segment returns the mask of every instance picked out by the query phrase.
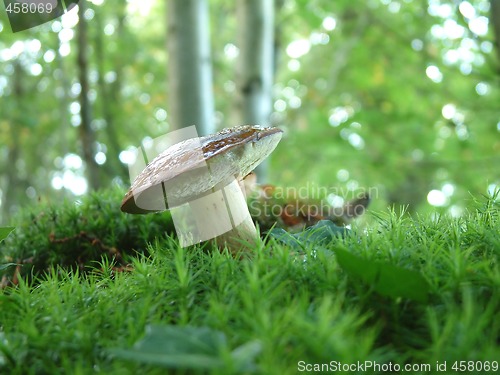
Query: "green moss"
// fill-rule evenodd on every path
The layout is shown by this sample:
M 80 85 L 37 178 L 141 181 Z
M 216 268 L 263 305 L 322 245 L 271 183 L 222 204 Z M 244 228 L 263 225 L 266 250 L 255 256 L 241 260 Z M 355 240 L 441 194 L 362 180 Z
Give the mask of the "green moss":
M 77 203 L 66 201 L 59 204 L 50 204 L 42 203 L 24 210 L 14 220 L 15 231 L 0 245 L 0 263 L 12 262 L 21 265 L 18 269 L 22 276 L 35 276 L 48 271 L 53 265 L 71 269 L 89 270 L 104 258 L 113 262 L 119 267 L 130 261 L 129 256 L 138 253 L 147 253 L 146 244 L 158 238 L 163 238 L 174 230 L 171 218 L 168 212 L 146 215 L 131 215 L 120 212 L 120 204 L 125 192 L 118 188 L 96 192 L 84 197 Z M 16 270 L 12 269 L 3 272 L 10 278 Z
M 101 193 L 84 201 L 77 207 L 65 204 L 52 211 L 44 207 L 38 220 L 10 239 L 7 248 L 20 260 L 19 254 L 34 254 L 28 249 L 55 252 L 55 244 L 49 239 L 52 232 L 60 239 L 85 230 L 111 246 L 119 246 L 122 233 L 129 234 L 128 248 L 138 256 L 130 257 L 130 272 L 113 272 L 110 259 L 93 265 L 98 272 L 80 272 L 78 263 L 70 263 L 75 249 L 93 249 L 86 241 L 76 242 L 64 252 L 64 259 L 74 267 L 51 267 L 47 260 L 42 264 L 50 270 L 35 283 L 19 280 L 17 287 L 0 289 L 0 372 L 13 374 L 48 373 L 164 374 L 167 369 L 130 358 L 113 357 L 113 353 L 129 350 L 144 336 L 146 327 L 153 325 L 205 327 L 222 332 L 227 339 L 229 349 L 250 342 L 259 342 L 262 349 L 255 359 L 258 374 L 296 374 L 301 364 L 330 364 L 332 360 L 347 364 L 368 361 L 379 364 L 428 364 L 432 366 L 428 373 L 436 373 L 435 364 L 447 361 L 448 370 L 457 361 L 497 361 L 500 356 L 500 323 L 497 315 L 500 310 L 499 223 L 499 200 L 483 199 L 465 218 L 453 219 L 444 217 L 414 218 L 392 212 L 379 214 L 367 231 L 351 230 L 355 234 L 322 246 L 327 251 L 316 251 L 317 244 L 309 242 L 301 254 L 272 239 L 258 248 L 248 257 L 236 259 L 226 252 L 208 252 L 199 247 L 182 249 L 174 237 L 162 235 L 165 227 L 144 217 L 136 223 L 135 216 L 123 215 L 116 211 L 121 198 Z M 379 262 L 417 272 L 424 277 L 431 291 L 429 300 L 424 302 L 383 294 L 354 273 L 345 271 L 338 262 L 334 252 L 340 248 L 367 262 Z M 235 373 L 218 369 L 207 373 Z M 15 243 L 22 245 L 16 254 L 13 247 Z M 101 222 L 95 208 L 104 215 Z M 92 220 L 83 218 L 90 211 Z M 96 260 L 103 252 L 95 251 Z M 61 217 L 66 225 L 60 228 Z M 124 227 L 118 231 L 113 225 Z

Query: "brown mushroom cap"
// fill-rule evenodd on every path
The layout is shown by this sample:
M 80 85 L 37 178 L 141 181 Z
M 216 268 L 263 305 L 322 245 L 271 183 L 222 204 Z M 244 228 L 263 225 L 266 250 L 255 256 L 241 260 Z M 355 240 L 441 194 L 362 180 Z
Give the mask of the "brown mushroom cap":
M 263 161 L 275 148 L 281 139 L 282 133 L 281 129 L 247 125 L 225 129 L 215 134 L 197 138 L 187 139 L 168 148 L 151 161 L 141 173 L 137 176 L 122 202 L 121 210 L 128 213 L 141 214 L 163 210 L 177 206 L 203 196 L 226 185 L 239 176 L 245 176 Z

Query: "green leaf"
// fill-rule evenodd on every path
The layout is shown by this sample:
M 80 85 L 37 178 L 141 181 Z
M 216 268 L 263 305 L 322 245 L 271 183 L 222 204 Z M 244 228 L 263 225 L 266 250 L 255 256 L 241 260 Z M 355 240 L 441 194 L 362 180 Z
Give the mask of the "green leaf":
M 343 249 L 336 248 L 334 250 L 339 264 L 349 275 L 360 280 L 366 284 L 372 286 L 374 290 L 382 295 L 394 298 L 402 297 L 424 303 L 428 302 L 430 288 L 428 284 L 421 274 L 415 271 L 405 269 L 386 263 L 375 262 L 363 259 L 356 256 Z
M 269 232 L 270 236 L 295 249 L 304 247 L 310 244 L 323 245 L 331 242 L 348 234 L 349 230 L 343 227 L 336 226 L 335 224 L 328 220 L 321 220 L 313 226 L 307 228 L 303 231 L 298 233 L 292 234 L 280 228 L 274 228 Z
M 19 264 L 13 263 L 6 263 L 4 264 L 0 264 L 0 271 L 2 271 L 8 268 L 13 266 L 17 266 Z
M 13 227 L 0 227 L 0 242 L 4 240 L 15 228 Z
M 262 351 L 262 345 L 260 341 L 256 340 L 244 344 L 233 350 L 231 354 L 232 358 L 235 362 L 237 366 L 236 367 L 241 371 L 247 372 L 256 370 L 256 366 L 254 362 L 255 357 Z
M 173 354 L 158 352 L 151 352 L 141 351 L 137 349 L 133 350 L 119 349 L 113 349 L 109 352 L 119 358 L 168 368 L 179 369 L 190 369 L 207 370 L 211 369 L 222 368 L 224 364 L 222 359 L 206 355 L 188 354 Z
M 294 249 L 302 249 L 303 247 L 299 240 L 295 236 L 281 228 L 274 228 L 269 231 L 269 235 L 274 238 L 278 240 L 288 246 Z
M 306 229 L 302 234 L 302 236 L 305 240 L 319 244 L 326 244 L 331 242 L 334 240 L 345 237 L 349 233 L 348 229 L 344 227 L 340 227 L 328 220 L 322 220 L 313 226 Z
M 151 325 L 146 328 L 146 334 L 144 338 L 136 343 L 132 349 L 111 349 L 110 353 L 119 358 L 175 369 L 188 369 L 207 370 L 221 368 L 227 365 L 222 354 L 227 351 L 227 344 L 225 336 L 222 332 L 213 330 L 207 327 L 196 327 L 188 326 L 182 327 L 170 325 Z M 260 344 L 251 342 L 234 350 L 231 354 L 237 368 L 247 371 L 254 366 L 252 362 L 254 358 L 260 351 Z

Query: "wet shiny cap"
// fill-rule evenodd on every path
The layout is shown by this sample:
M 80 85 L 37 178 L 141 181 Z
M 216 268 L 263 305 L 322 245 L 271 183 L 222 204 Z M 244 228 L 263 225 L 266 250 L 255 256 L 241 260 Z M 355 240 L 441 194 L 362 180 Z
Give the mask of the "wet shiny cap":
M 187 139 L 168 148 L 151 161 L 135 179 L 131 187 L 122 201 L 121 210 L 128 213 L 141 214 L 163 210 L 180 205 L 203 196 L 225 186 L 236 178 L 243 177 L 257 167 L 276 147 L 282 136 L 282 130 L 278 128 L 253 125 L 246 125 L 225 129 L 215 134 L 197 138 Z

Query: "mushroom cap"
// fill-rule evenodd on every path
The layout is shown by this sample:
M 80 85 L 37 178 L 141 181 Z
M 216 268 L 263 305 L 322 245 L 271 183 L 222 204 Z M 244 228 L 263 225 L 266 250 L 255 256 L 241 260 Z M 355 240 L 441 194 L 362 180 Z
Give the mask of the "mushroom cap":
M 135 179 L 131 187 L 122 201 L 121 210 L 128 213 L 141 214 L 165 210 L 185 203 L 211 193 L 225 186 L 237 177 L 247 175 L 267 157 L 276 147 L 282 136 L 282 130 L 278 128 L 248 125 L 225 129 L 215 134 L 197 138 L 187 139 L 168 148 L 151 161 Z

